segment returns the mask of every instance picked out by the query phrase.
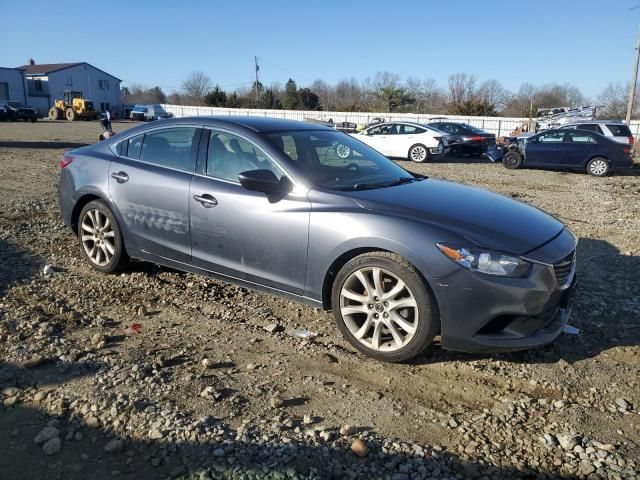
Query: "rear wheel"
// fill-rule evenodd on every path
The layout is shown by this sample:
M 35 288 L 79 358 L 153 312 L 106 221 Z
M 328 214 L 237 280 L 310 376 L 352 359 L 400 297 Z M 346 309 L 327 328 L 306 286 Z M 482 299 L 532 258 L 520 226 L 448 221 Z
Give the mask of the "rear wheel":
M 508 151 L 503 157 L 502 162 L 503 166 L 509 169 L 515 169 L 519 168 L 522 164 L 523 157 L 520 153 L 512 151 Z
M 596 157 L 589 161 L 587 165 L 587 172 L 593 176 L 602 177 L 606 176 L 610 170 L 609 163 L 605 158 L 601 157 Z
M 73 121 L 77 120 L 77 113 L 72 109 L 74 108 L 67 108 L 66 111 L 66 119 L 69 121 Z
M 340 270 L 333 285 L 332 296 L 332 306 L 338 327 L 346 338 L 355 348 L 369 356 L 385 362 L 400 362 L 414 357 L 430 344 L 437 332 L 437 321 L 434 312 L 434 302 L 422 279 L 411 264 L 398 255 L 388 252 L 372 252 L 355 257 Z
M 114 273 L 123 267 L 128 262 L 121 233 L 118 223 L 108 206 L 102 200 L 94 200 L 85 205 L 80 214 L 78 225 L 78 239 L 81 253 L 93 268 L 105 273 Z
M 423 163 L 429 159 L 429 153 L 428 148 L 421 144 L 416 144 L 411 147 L 408 153 L 409 159 L 415 162 L 419 163 Z

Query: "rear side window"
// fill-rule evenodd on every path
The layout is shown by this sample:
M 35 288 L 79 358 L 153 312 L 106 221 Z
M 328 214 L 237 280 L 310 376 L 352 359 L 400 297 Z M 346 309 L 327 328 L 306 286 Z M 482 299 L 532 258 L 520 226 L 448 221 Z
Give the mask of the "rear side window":
M 579 127 L 574 127 L 580 129 L 592 131 L 600 134 L 604 134 L 601 128 L 598 124 L 580 124 Z
M 130 138 L 126 143 L 126 149 L 124 155 L 130 158 L 139 159 L 143 140 L 145 134 L 134 137 Z
M 197 129 L 193 127 L 178 127 L 154 131 L 144 135 L 140 152 L 140 160 L 162 166 L 189 172 L 193 172 L 195 165 L 193 159 L 195 158 L 194 149 L 196 143 L 194 139 L 196 135 Z
M 591 135 L 576 131 L 570 131 L 566 133 L 565 142 L 570 143 L 576 143 L 597 144 L 596 140 Z
M 615 136 L 627 137 L 632 136 L 632 134 L 628 126 L 623 124 L 606 124 L 607 128 L 611 131 L 612 135 Z
M 393 132 L 395 133 L 404 134 L 417 134 L 424 133 L 426 130 L 422 128 L 410 125 L 398 124 L 397 126 L 396 124 L 397 132 Z

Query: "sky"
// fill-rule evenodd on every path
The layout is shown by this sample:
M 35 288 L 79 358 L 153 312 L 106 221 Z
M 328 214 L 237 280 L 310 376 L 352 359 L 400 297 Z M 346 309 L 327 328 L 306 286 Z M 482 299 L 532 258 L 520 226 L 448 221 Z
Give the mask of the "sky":
M 0 0 L 0 66 L 20 66 L 32 57 L 37 63 L 87 62 L 123 80 L 123 85 L 138 83 L 149 87 L 158 85 L 167 93 L 177 90 L 191 71 L 204 71 L 214 82 L 230 90 L 249 85 L 254 78 L 254 55 L 259 58 L 261 83 L 268 85 L 293 78 L 301 88 L 320 78 L 332 84 L 343 78 L 365 79 L 380 71 L 391 71 L 403 78 L 433 79 L 445 87 L 448 76 L 459 71 L 475 75 L 479 82 L 494 78 L 513 91 L 522 84 L 573 83 L 588 97 L 595 97 L 608 83 L 626 82 L 631 78 L 640 15 L 639 0 L 472 1 L 458 0 L 453 2 L 369 0 L 351 3 L 347 0 L 281 1 L 110 0 L 105 2 L 55 0 Z

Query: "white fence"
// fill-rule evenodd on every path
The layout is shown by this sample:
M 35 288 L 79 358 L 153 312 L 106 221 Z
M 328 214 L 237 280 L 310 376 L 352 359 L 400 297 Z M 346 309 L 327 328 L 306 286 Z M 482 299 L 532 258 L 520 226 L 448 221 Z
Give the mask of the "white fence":
M 223 116 L 227 115 L 248 116 L 257 116 L 297 120 L 302 121 L 306 119 L 339 122 L 350 122 L 358 124 L 368 124 L 373 118 L 383 118 L 389 121 L 408 121 L 420 123 L 426 123 L 435 118 L 445 118 L 451 121 L 466 123 L 481 128 L 498 136 L 505 135 L 526 122 L 527 118 L 505 117 L 490 117 L 400 113 L 362 112 L 342 112 L 287 110 L 257 109 L 250 109 L 172 105 L 166 104 L 162 107 L 176 117 L 195 116 Z M 636 138 L 640 131 L 640 120 L 633 120 L 630 127 Z

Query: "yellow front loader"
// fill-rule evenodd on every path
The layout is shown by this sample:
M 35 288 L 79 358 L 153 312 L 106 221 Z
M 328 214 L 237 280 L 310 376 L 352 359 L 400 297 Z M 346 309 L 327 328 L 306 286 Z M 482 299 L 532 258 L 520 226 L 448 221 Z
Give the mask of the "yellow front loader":
M 83 99 L 82 92 L 74 91 L 64 91 L 64 99 L 57 99 L 49 112 L 49 119 L 56 120 L 65 118 L 69 121 L 74 121 L 79 119 L 90 120 L 98 120 L 99 114 L 95 109 L 91 100 Z

